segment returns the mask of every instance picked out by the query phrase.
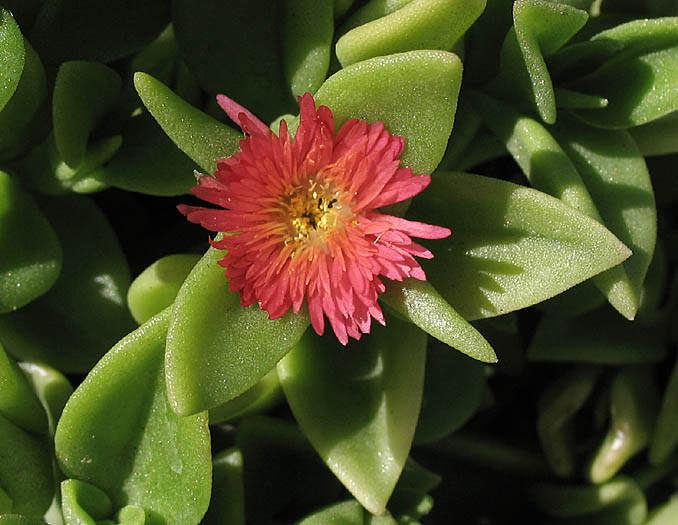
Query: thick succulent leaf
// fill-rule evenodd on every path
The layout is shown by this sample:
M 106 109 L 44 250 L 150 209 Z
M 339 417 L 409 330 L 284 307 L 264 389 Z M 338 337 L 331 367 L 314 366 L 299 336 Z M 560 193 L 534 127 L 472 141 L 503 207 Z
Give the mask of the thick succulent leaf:
M 265 410 L 271 407 L 281 401 L 282 395 L 277 370 L 273 368 L 253 386 L 239 396 L 223 404 L 209 410 L 209 419 L 211 424 L 228 421 L 238 418 L 248 414 Z
M 593 283 L 593 279 L 582 283 L 548 300 L 537 305 L 538 309 L 544 312 L 549 312 L 562 317 L 574 317 L 591 312 L 599 307 L 606 302 L 605 298 Z
M 454 233 L 449 238 L 428 243 L 436 257 L 424 265 L 430 281 L 440 294 L 466 319 L 490 317 L 529 306 L 551 297 L 621 262 L 630 255 L 629 250 L 611 233 L 599 223 L 552 197 L 533 189 L 494 179 L 463 173 L 440 173 L 434 179 L 430 187 L 414 200 L 413 208 L 417 217 L 425 222 L 449 227 Z
M 0 7 L 0 112 L 13 95 L 16 90 L 23 72 L 25 55 L 24 48 L 24 41 L 20 30 L 10 11 Z
M 168 397 L 172 408 L 178 413 L 184 415 L 215 407 L 240 395 L 260 380 L 296 343 L 309 324 L 307 315 L 289 313 L 274 321 L 268 320 L 268 314 L 256 305 L 244 308 L 240 305 L 240 294 L 229 291 L 223 268 L 217 262 L 224 256 L 220 250 L 211 247 L 193 269 L 182 286 L 175 301 L 168 335 L 166 360 Z
M 544 315 L 534 334 L 528 350 L 529 359 L 535 361 L 578 362 L 605 364 L 634 364 L 658 362 L 665 357 L 665 349 L 661 335 L 656 329 L 622 320 L 611 311 L 601 310 L 573 319 L 551 314 Z M 573 325 L 577 327 L 576 331 L 572 329 Z
M 406 53 L 375 58 L 347 67 L 334 74 L 320 87 L 315 97 L 317 104 L 324 104 L 332 109 L 337 127 L 350 118 L 358 118 L 373 122 L 382 121 L 391 133 L 406 138 L 406 147 L 401 159 L 403 165 L 411 167 L 415 173 L 431 173 L 442 159 L 453 124 L 462 73 L 462 63 L 456 55 L 443 51 L 413 51 Z
M 53 438 L 57 422 L 69 397 L 73 392 L 73 388 L 68 379 L 59 371 L 44 364 L 38 363 L 21 362 L 19 365 L 29 381 L 38 398 L 42 404 L 47 415 L 49 435 Z
M 658 408 L 658 396 L 650 367 L 627 366 L 621 369 L 616 375 L 610 388 L 610 425 L 603 441 L 595 452 L 585 474 L 590 481 L 597 484 L 607 481 L 618 472 L 631 457 L 645 448 L 649 442 Z
M 176 254 L 163 257 L 148 267 L 133 281 L 128 290 L 127 297 L 127 303 L 132 314 L 136 321 L 141 324 L 160 312 L 172 304 L 182 284 L 200 258 L 198 254 Z
M 45 0 L 42 4 L 30 36 L 31 41 L 45 61 L 55 69 L 58 64 L 70 60 L 90 60 L 100 62 L 110 62 L 132 54 L 153 40 L 169 22 L 169 7 L 166 0 L 147 0 L 143 2 L 132 0 L 89 0 L 83 3 L 79 0 Z
M 533 186 L 538 189 L 556 197 L 581 212 L 602 223 L 603 219 L 594 200 L 577 168 L 548 130 L 534 119 L 522 116 L 513 110 L 486 97 L 476 97 L 476 108 L 483 114 L 486 124 L 505 143 L 507 148 Z M 638 306 L 638 298 L 624 266 L 619 266 L 595 277 L 594 282 L 612 305 L 628 319 L 634 319 Z M 584 162 L 582 168 L 587 170 L 587 182 L 597 190 L 601 187 L 600 172 L 605 168 L 595 168 Z M 610 210 L 608 205 L 607 214 L 613 221 L 613 226 L 619 226 L 618 209 Z M 597 194 L 604 205 L 612 200 L 598 190 Z M 616 159 L 607 158 L 606 166 L 609 172 L 609 164 L 616 163 Z M 639 158 L 633 166 L 643 168 L 644 162 Z M 596 144 L 600 140 L 593 138 L 588 141 Z M 572 132 L 575 136 L 578 130 L 575 125 Z M 620 175 L 618 178 L 628 179 Z M 609 186 L 613 183 L 605 181 Z
M 295 348 L 278 365 L 280 380 L 289 404 L 302 430 L 331 470 L 361 504 L 375 515 L 382 513 L 400 475 L 409 453 L 419 412 L 423 388 L 426 341 L 425 335 L 412 325 L 390 318 L 388 328 L 378 327 L 363 341 L 344 348 L 332 337 L 321 338 L 309 330 Z
M 86 372 L 117 341 L 136 326 L 126 307 L 125 297 L 130 281 L 129 269 L 114 232 L 103 214 L 91 200 L 81 196 L 69 196 L 42 201 L 42 207 L 58 234 L 64 250 L 64 265 L 58 280 L 49 292 L 18 311 L 0 316 L 0 331 L 6 351 L 22 360 L 44 362 L 66 372 Z
M 674 366 L 666 388 L 657 420 L 652 436 L 648 456 L 649 460 L 651 464 L 656 465 L 660 464 L 669 458 L 671 453 L 675 450 L 678 443 L 678 361 Z
M 55 445 L 57 457 L 65 475 L 90 483 L 104 490 L 117 508 L 130 504 L 141 507 L 167 524 L 197 524 L 207 509 L 211 486 L 211 457 L 209 432 L 205 413 L 187 417 L 178 417 L 167 403 L 163 362 L 165 341 L 171 312 L 168 308 L 116 344 L 88 375 L 69 400 L 57 427 Z
M 212 492 L 209 509 L 202 522 L 206 525 L 245 525 L 245 511 L 243 477 L 243 457 L 241 451 L 236 447 L 232 447 L 215 455 L 213 459 Z
M 657 232 L 657 215 L 652 185 L 644 158 L 627 132 L 620 130 L 604 130 L 592 128 L 573 119 L 561 117 L 556 128 L 556 136 L 576 167 L 593 199 L 605 225 L 633 251 L 632 256 L 622 263 L 631 289 L 632 312 L 637 311 L 644 279 L 653 256 Z
M 341 35 L 356 27 L 363 25 L 393 13 L 402 8 L 413 0 L 370 0 L 361 6 L 350 15 L 342 25 L 339 31 Z
M 494 351 L 485 338 L 444 300 L 429 282 L 415 279 L 407 279 L 401 282 L 390 281 L 386 292 L 379 298 L 397 312 L 426 332 L 459 351 L 481 361 L 493 363 L 498 361 Z
M 283 4 L 266 0 L 231 0 L 227 2 L 180 0 L 172 0 L 172 12 L 176 38 L 186 63 L 203 88 L 211 94 L 224 93 L 268 123 L 281 114 L 294 111 L 296 105 L 290 91 L 286 89 L 282 64 L 280 58 L 280 16 Z
M 588 16 L 586 12 L 566 5 L 546 2 L 542 0 L 518 0 L 513 5 L 513 13 L 514 25 L 506 36 L 501 52 L 500 75 L 492 84 L 492 90 L 500 96 L 515 100 L 528 110 L 535 111 L 545 123 L 554 123 L 556 119 L 556 100 L 552 81 L 545 60 L 559 49 L 586 23 Z
M 47 441 L 20 428 L 0 414 L 0 474 L 0 486 L 12 503 L 11 512 L 31 517 L 41 517 L 49 507 L 54 491 L 52 476 L 52 462 Z
M 113 506 L 111 501 L 107 494 L 97 487 L 89 483 L 74 479 L 68 479 L 61 482 L 61 504 L 64 520 L 67 525 L 79 525 L 89 524 L 112 516 L 113 510 Z
M 674 112 L 665 116 L 643 125 L 632 128 L 629 131 L 643 156 L 664 155 L 669 154 L 678 153 L 678 112 Z
M 426 368 L 422 407 L 415 435 L 415 443 L 426 443 L 436 441 L 463 426 L 478 410 L 487 393 L 485 368 L 482 363 L 455 352 L 451 352 L 441 345 L 429 344 L 427 355 Z
M 27 41 L 24 38 L 24 48 L 25 54 L 23 72 L 13 95 L 0 111 L 0 160 L 9 159 L 23 154 L 36 140 L 33 135 L 36 129 L 41 131 L 47 118 L 45 101 L 47 93 L 47 86 L 45 72 L 40 58 Z
M 613 41 L 623 45 L 622 50 L 603 64 L 594 72 L 573 82 L 568 86 L 576 90 L 601 96 L 609 100 L 608 107 L 597 110 L 580 110 L 576 112 L 579 117 L 597 127 L 614 128 L 626 128 L 645 124 L 678 109 L 678 96 L 674 88 L 678 78 L 678 18 L 661 18 L 652 20 L 636 20 L 602 32 L 594 36 L 592 41 Z
M 334 28 L 333 12 L 334 8 L 334 0 L 293 0 L 286 2 L 283 14 L 282 47 L 284 71 L 292 94 L 296 96 L 302 96 L 305 92 L 315 93 L 325 79 L 330 63 L 331 47 Z
M 308 515 L 297 522 L 297 525 L 321 525 L 329 523 L 339 523 L 343 525 L 362 525 L 366 522 L 364 516 L 365 510 L 357 500 L 347 500 L 327 506 Z
M 182 151 L 205 171 L 211 173 L 216 170 L 216 163 L 219 159 L 230 156 L 238 150 L 242 135 L 229 126 L 221 123 L 189 104 L 156 79 L 144 73 L 135 73 L 134 82 L 137 91 L 147 109 L 160 125 L 163 130 Z
M 55 142 L 61 157 L 72 168 L 77 168 L 84 158 L 89 136 L 99 120 L 110 108 L 118 96 L 122 83 L 120 76 L 113 70 L 100 63 L 83 61 L 72 61 L 61 64 L 55 81 L 52 102 L 52 111 Z
M 123 145 L 115 157 L 101 169 L 96 172 L 95 176 L 110 185 L 125 190 L 160 196 L 170 196 L 188 193 L 191 187 L 195 186 L 194 172 L 198 167 L 196 163 L 179 150 L 148 113 L 143 113 L 127 121 L 123 133 Z
M 354 28 L 340 38 L 336 45 L 336 54 L 343 67 L 374 57 L 421 49 L 431 49 L 450 50 L 485 9 L 486 0 L 415 0 L 405 4 L 399 9 L 387 15 Z
M 16 425 L 27 431 L 37 433 L 45 433 L 47 422 L 43 408 L 26 378 L 14 360 L 8 356 L 0 343 L 0 386 L 0 414 Z
M 0 254 L 0 313 L 15 310 L 27 304 L 46 292 L 56 281 L 61 270 L 63 256 L 59 241 L 53 229 L 40 211 L 30 195 L 24 191 L 14 179 L 0 170 Z

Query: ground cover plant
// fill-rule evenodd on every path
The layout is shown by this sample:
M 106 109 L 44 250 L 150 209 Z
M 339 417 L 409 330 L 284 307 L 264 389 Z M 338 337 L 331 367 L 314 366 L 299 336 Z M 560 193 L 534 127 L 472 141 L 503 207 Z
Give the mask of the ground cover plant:
M 0 0 L 0 524 L 397 523 L 523 523 L 678 524 L 678 182 L 678 3 L 672 1 L 576 0 L 198 0 Z

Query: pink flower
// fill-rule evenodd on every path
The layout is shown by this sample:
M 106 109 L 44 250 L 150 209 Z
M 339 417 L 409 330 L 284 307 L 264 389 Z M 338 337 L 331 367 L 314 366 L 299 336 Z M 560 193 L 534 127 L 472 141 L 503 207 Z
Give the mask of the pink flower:
M 404 139 L 390 134 L 380 122 L 371 124 L 355 119 L 348 120 L 335 135 L 332 111 L 324 105 L 316 109 L 313 97 L 308 93 L 299 99 L 301 123 L 293 140 L 283 120 L 278 137 L 249 111 L 223 95 L 217 97 L 218 102 L 232 120 L 239 123 L 246 137 L 240 142 L 241 150 L 229 158 L 219 160 L 214 177 L 201 175 L 192 191 L 196 196 L 224 209 L 213 209 L 182 205 L 178 208 L 192 222 L 200 224 L 208 230 L 230 234 L 211 244 L 227 252 L 219 264 L 225 267 L 230 290 L 241 293 L 241 304 L 245 307 L 257 302 L 271 319 L 279 318 L 291 308 L 297 313 L 306 301 L 313 327 L 318 334 L 323 335 L 326 315 L 340 343 L 347 344 L 349 336 L 358 339 L 370 330 L 372 317 L 382 324 L 386 322 L 377 300 L 386 287 L 379 276 L 399 281 L 407 277 L 423 280 L 427 277 L 415 257 L 433 258 L 431 251 L 412 241 L 411 237 L 438 239 L 450 236 L 450 229 L 407 220 L 380 213 L 379 208 L 403 201 L 421 192 L 430 182 L 429 175 L 413 175 L 411 169 L 401 167 L 398 159 L 405 145 Z

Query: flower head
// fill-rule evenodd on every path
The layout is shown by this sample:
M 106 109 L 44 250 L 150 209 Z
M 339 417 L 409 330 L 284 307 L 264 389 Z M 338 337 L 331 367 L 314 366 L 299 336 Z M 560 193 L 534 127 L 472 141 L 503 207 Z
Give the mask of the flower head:
M 372 317 L 382 324 L 386 321 L 376 298 L 386 290 L 380 276 L 399 281 L 409 277 L 425 280 L 425 273 L 414 257 L 432 258 L 432 252 L 412 241 L 411 237 L 434 239 L 447 237 L 452 232 L 445 228 L 407 220 L 379 212 L 379 208 L 400 202 L 421 192 L 430 182 L 429 175 L 413 175 L 410 168 L 401 167 L 398 159 L 404 148 L 404 139 L 390 134 L 380 122 L 371 124 L 357 119 L 348 120 L 335 135 L 332 111 L 326 106 L 316 107 L 313 97 L 308 93 L 299 99 L 301 121 L 293 140 L 283 119 L 278 136 L 246 109 L 221 94 L 217 98 L 219 104 L 247 135 L 240 143 L 241 150 L 229 158 L 219 160 L 214 177 L 201 175 L 192 191 L 198 197 L 224 209 L 212 209 L 182 205 L 178 208 L 192 222 L 199 223 L 208 230 L 229 233 L 212 245 L 227 252 L 219 264 L 225 267 L 230 289 L 241 294 L 241 304 L 245 307 L 257 302 L 271 319 L 279 318 L 291 308 L 297 313 L 306 301 L 313 328 L 322 335 L 327 317 L 339 341 L 346 345 L 349 337 L 359 339 L 362 333 L 369 333 Z

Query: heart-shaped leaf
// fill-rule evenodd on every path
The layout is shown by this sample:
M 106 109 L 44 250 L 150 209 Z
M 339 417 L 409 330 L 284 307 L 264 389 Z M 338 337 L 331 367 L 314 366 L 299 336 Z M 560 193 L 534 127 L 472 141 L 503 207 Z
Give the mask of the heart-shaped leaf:
M 421 49 L 439 50 L 450 50 L 485 9 L 486 0 L 413 0 L 387 15 L 354 28 L 340 38 L 336 45 L 336 54 L 343 67 L 374 57 Z
M 61 64 L 55 81 L 52 102 L 52 110 L 55 142 L 60 155 L 71 168 L 78 168 L 85 155 L 89 136 L 99 120 L 111 107 L 119 94 L 122 82 L 119 75 L 113 70 L 99 63 L 82 61 L 72 61 Z
M 380 296 L 381 300 L 426 332 L 452 347 L 478 360 L 493 363 L 498 361 L 494 351 L 485 338 L 444 300 L 429 282 L 415 279 L 407 279 L 401 282 L 390 282 L 386 292 Z
M 0 7 L 0 64 L 3 64 L 0 68 L 0 112 L 12 97 L 18 86 L 24 67 L 24 40 L 19 28 L 10 11 Z
M 410 324 L 390 318 L 388 328 L 377 327 L 364 341 L 344 348 L 332 337 L 321 338 L 309 331 L 295 348 L 278 365 L 280 381 L 290 406 L 302 430 L 331 470 L 362 505 L 374 514 L 382 514 L 408 457 L 416 425 L 423 391 L 426 336 Z
M 141 507 L 167 524 L 197 524 L 207 509 L 210 495 L 211 475 L 210 441 L 206 413 L 185 417 L 176 416 L 167 403 L 163 362 L 165 341 L 170 317 L 169 309 L 150 320 L 118 343 L 92 370 L 68 401 L 58 425 L 55 438 L 56 454 L 63 471 L 67 476 L 93 484 L 106 492 L 116 508 L 131 504 Z
M 238 396 L 254 385 L 286 354 L 302 335 L 309 323 L 307 315 L 289 313 L 274 321 L 268 320 L 268 314 L 256 305 L 244 308 L 240 305 L 240 295 L 230 291 L 222 268 L 217 262 L 224 256 L 220 250 L 211 247 L 193 269 L 182 286 L 175 301 L 168 336 L 166 361 L 168 394 L 171 406 L 178 413 L 184 415 L 215 407 Z
M 425 222 L 443 225 L 453 230 L 453 235 L 446 239 L 427 243 L 437 257 L 424 264 L 430 283 L 467 320 L 499 315 L 543 301 L 621 262 L 630 255 L 629 250 L 611 233 L 599 223 L 550 196 L 535 190 L 499 180 L 464 173 L 439 173 L 433 180 L 429 188 L 413 201 L 414 216 Z
M 403 165 L 411 167 L 415 173 L 431 173 L 442 159 L 453 124 L 457 100 L 461 83 L 462 63 L 456 55 L 443 51 L 413 51 L 408 53 L 378 57 L 347 67 L 334 74 L 320 87 L 315 97 L 317 104 L 325 104 L 332 110 L 337 127 L 350 118 L 383 122 L 391 133 L 405 138 L 406 146 L 401 161 Z
M 29 194 L 25 192 L 15 180 L 4 172 L 0 171 L 0 251 L 3 255 L 0 259 L 0 313 L 15 310 L 27 304 L 46 292 L 55 282 L 61 270 L 63 256 L 60 244 L 55 233 Z
M 156 79 L 144 73 L 135 73 L 134 82 L 137 91 L 147 109 L 160 125 L 163 130 L 182 151 L 205 171 L 211 173 L 216 170 L 216 163 L 219 159 L 230 156 L 238 150 L 242 135 L 229 126 L 221 123 L 189 104 Z
M 116 341 L 134 328 L 135 324 L 125 305 L 125 296 L 130 280 L 129 270 L 115 233 L 103 214 L 92 201 L 82 196 L 71 196 L 43 200 L 42 207 L 58 234 L 64 249 L 64 266 L 58 280 L 49 292 L 18 311 L 0 316 L 0 330 L 6 351 L 22 360 L 44 362 L 66 372 L 87 372 Z

